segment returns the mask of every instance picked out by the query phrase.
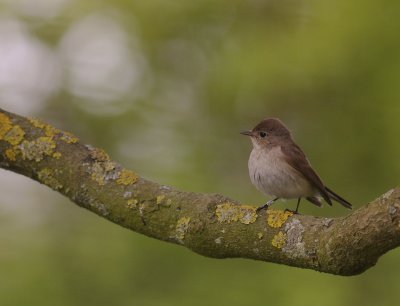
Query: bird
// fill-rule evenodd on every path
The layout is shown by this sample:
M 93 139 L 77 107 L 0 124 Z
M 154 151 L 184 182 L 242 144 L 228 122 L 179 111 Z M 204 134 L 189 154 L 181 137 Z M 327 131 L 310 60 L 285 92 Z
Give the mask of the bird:
M 332 207 L 332 200 L 336 201 L 346 208 L 352 209 L 352 204 L 326 186 L 318 175 L 314 170 L 306 156 L 299 146 L 294 141 L 291 132 L 282 121 L 276 118 L 266 118 L 257 124 L 252 130 L 247 130 L 240 133 L 250 137 L 253 147 L 248 162 L 249 175 L 252 183 L 259 191 L 274 198 L 263 205 L 257 208 L 257 212 L 267 208 L 272 204 L 279 199 L 297 199 L 297 204 L 296 209 L 293 213 L 298 214 L 299 207 L 301 199 L 304 198 L 318 207 L 322 207 L 322 198 Z

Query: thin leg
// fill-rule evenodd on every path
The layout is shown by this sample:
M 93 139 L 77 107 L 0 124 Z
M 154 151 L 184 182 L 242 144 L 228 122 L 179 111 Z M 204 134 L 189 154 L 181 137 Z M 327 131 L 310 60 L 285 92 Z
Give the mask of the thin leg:
M 268 201 L 267 203 L 257 208 L 257 214 L 260 211 L 264 209 L 266 209 L 275 202 L 275 201 L 279 199 L 279 197 L 277 197 L 273 199 Z
M 301 197 L 299 197 L 298 200 L 295 212 L 293 213 L 298 214 L 299 205 L 301 200 Z

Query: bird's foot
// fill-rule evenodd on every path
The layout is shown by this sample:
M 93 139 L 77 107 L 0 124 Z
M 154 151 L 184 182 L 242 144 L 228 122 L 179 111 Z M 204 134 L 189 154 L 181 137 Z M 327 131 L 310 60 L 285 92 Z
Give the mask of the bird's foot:
M 261 206 L 256 209 L 256 213 L 258 213 L 263 210 L 265 210 L 263 209 L 267 210 L 270 204 L 269 203 L 268 201 L 267 203 Z
M 295 215 L 301 215 L 297 210 L 285 209 L 284 212 L 290 212 L 294 214 Z

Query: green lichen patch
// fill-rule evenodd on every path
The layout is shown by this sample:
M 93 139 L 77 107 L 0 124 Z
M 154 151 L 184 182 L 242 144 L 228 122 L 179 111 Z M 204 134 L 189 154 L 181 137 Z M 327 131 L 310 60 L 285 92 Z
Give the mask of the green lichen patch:
M 63 187 L 62 185 L 57 179 L 54 174 L 56 173 L 51 169 L 47 168 L 44 168 L 38 172 L 38 175 L 39 181 L 48 186 L 54 190 L 58 190 L 62 188 Z
M 105 185 L 107 181 L 111 180 L 115 180 L 119 175 L 119 170 L 118 172 L 116 163 L 110 160 L 105 160 L 107 161 L 97 161 L 92 164 L 90 170 L 92 180 L 96 181 L 99 185 Z
M 102 149 L 90 147 L 89 149 L 90 151 L 90 157 L 94 160 L 101 162 L 110 161 L 110 158 L 108 154 Z
M 60 159 L 62 157 L 62 153 L 58 152 L 54 152 L 52 156 L 52 157 L 56 159 Z
M 238 221 L 244 224 L 248 224 L 256 222 L 257 217 L 256 208 L 252 206 L 246 205 L 239 205 L 227 202 L 217 205 L 216 214 L 217 218 L 219 222 L 225 222 L 229 223 Z
M 156 198 L 156 204 L 159 205 L 162 203 L 165 198 L 165 195 L 158 195 Z
M 126 205 L 129 209 L 133 209 L 137 208 L 138 200 L 136 199 L 132 199 L 128 200 Z
M 269 208 L 267 211 L 267 222 L 270 227 L 274 228 L 278 228 L 282 227 L 289 217 L 293 215 L 293 213 L 294 212 L 277 210 Z
M 41 161 L 45 156 L 52 156 L 53 152 L 56 147 L 56 143 L 54 141 L 51 137 L 40 137 L 35 140 L 31 141 L 24 140 L 19 146 L 19 150 L 24 160 L 34 160 L 37 162 Z
M 33 118 L 29 118 L 30 123 L 35 127 L 38 128 L 42 129 L 44 128 L 46 124 L 41 121 L 38 119 Z
M 257 235 L 258 239 L 262 240 L 261 239 L 263 238 L 264 234 L 261 232 L 260 231 Z
M 282 249 L 286 243 L 287 237 L 288 236 L 284 233 L 280 231 L 279 230 L 278 234 L 277 234 L 273 237 L 272 242 L 271 242 L 273 246 L 279 249 Z
M 52 138 L 61 133 L 62 133 L 62 131 L 50 125 L 48 125 L 46 124 L 44 128 L 45 132 L 45 135 L 48 137 Z
M 69 144 L 76 143 L 79 141 L 79 138 L 78 138 L 71 133 L 67 132 L 62 132 L 62 136 L 59 138 L 63 141 Z
M 175 228 L 175 237 L 178 241 L 182 243 L 189 228 L 189 224 L 191 219 L 190 217 L 183 217 L 178 220 L 178 221 Z
M 14 149 L 15 148 L 10 148 L 12 149 L 7 149 L 5 152 L 5 156 L 11 161 L 16 161 L 17 153 Z
M 117 180 L 117 184 L 122 185 L 131 185 L 137 182 L 138 178 L 138 175 L 132 171 L 131 170 L 123 169 L 120 174 L 118 179 Z
M 91 168 L 91 179 L 95 181 L 100 185 L 102 186 L 105 185 L 106 181 L 105 174 L 106 176 L 106 171 L 103 167 L 101 163 L 94 163 Z
M 25 134 L 24 130 L 18 125 L 14 125 L 4 136 L 4 140 L 11 144 L 12 145 L 16 145 L 20 143 L 23 139 Z
M 96 181 L 100 186 L 105 185 L 108 180 L 114 180 L 118 178 L 120 174 L 116 163 L 110 160 L 109 156 L 104 150 L 96 148 L 89 146 L 86 147 L 89 149 L 89 154 L 90 158 L 94 161 L 90 167 L 90 172 L 92 180 Z
M 284 230 L 286 233 L 287 237 L 285 246 L 281 250 L 288 255 L 293 258 L 306 258 L 311 254 L 307 254 L 306 249 L 305 243 L 303 240 L 303 235 L 305 230 L 304 226 L 299 219 L 295 219 L 295 218 L 285 224 Z
M 90 165 L 89 171 L 91 174 L 91 178 L 95 181 L 100 185 L 105 185 L 109 181 L 114 181 L 121 178 L 121 174 L 124 170 L 120 171 L 121 167 L 111 160 L 109 156 L 103 149 L 95 148 L 89 145 L 87 145 L 89 152 L 89 156 L 94 162 Z M 124 175 L 123 179 L 127 179 Z
M 6 135 L 8 131 L 12 129 L 12 122 L 10 118 L 6 115 L 2 113 L 0 113 L 0 140 L 3 140 L 4 136 Z
M 75 139 L 77 139 L 76 137 L 71 134 L 67 132 L 64 132 L 52 126 L 45 123 L 38 119 L 33 118 L 29 118 L 29 122 L 36 128 L 43 130 L 46 137 L 53 138 L 60 134 L 62 135 L 60 139 L 68 143 L 76 142 Z

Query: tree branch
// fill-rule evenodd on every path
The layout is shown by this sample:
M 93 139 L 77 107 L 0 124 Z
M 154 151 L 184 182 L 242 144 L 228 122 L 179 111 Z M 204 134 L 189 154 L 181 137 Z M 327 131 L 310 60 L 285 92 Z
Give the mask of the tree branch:
M 360 273 L 374 265 L 379 257 L 400 244 L 400 188 L 393 189 L 367 205 L 342 218 L 326 218 L 298 215 L 273 209 L 256 214 L 255 207 L 240 204 L 222 195 L 185 192 L 149 181 L 111 160 L 105 151 L 80 143 L 77 137 L 67 132 L 61 131 L 36 119 L 25 118 L 0 109 L 0 167 L 22 174 L 50 187 L 68 197 L 73 202 L 115 223 L 150 237 L 182 245 L 201 255 L 216 258 L 241 257 L 289 265 L 339 275 L 352 275 Z

